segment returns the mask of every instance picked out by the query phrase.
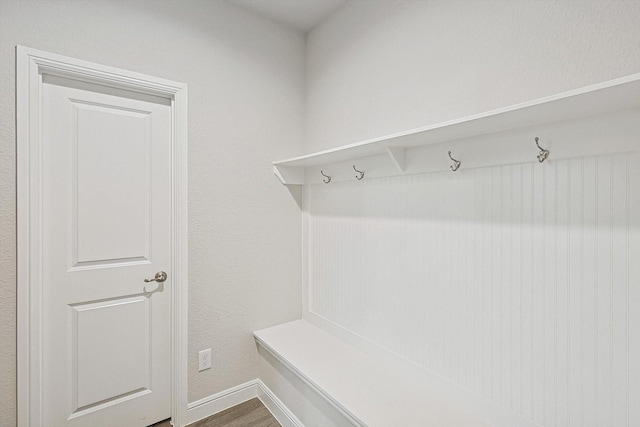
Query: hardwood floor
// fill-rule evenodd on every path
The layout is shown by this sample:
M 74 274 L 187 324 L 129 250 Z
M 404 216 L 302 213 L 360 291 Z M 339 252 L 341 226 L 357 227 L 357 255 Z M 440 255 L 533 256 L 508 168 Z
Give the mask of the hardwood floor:
M 257 397 L 248 401 L 209 417 L 188 425 L 187 427 L 282 427 Z M 168 420 L 158 424 L 155 424 L 151 427 L 171 427 Z
M 165 420 L 151 425 L 147 427 L 172 427 L 170 423 L 170 420 Z

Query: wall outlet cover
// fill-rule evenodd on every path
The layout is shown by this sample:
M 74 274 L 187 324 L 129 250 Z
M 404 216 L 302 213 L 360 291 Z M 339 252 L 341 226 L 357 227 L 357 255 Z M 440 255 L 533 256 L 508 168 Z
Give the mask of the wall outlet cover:
M 211 367 L 211 349 L 209 348 L 198 352 L 200 353 L 199 354 L 199 366 L 198 370 L 201 371 L 212 368 Z

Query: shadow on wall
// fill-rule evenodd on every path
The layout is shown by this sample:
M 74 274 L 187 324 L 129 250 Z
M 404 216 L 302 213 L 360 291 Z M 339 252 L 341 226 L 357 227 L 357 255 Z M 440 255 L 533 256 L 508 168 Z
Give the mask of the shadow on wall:
M 626 214 L 630 201 L 626 195 L 630 185 L 627 178 L 628 170 L 640 167 L 640 153 L 622 154 L 548 161 L 542 165 L 535 163 L 518 164 L 475 169 L 400 176 L 385 178 L 366 178 L 362 181 L 333 182 L 327 185 L 319 184 L 309 186 L 311 218 L 329 221 L 333 218 L 348 221 L 364 221 L 372 227 L 389 228 L 410 226 L 407 221 L 417 225 L 428 223 L 444 224 L 463 223 L 468 225 L 488 223 L 538 228 L 563 226 L 570 223 L 569 210 L 590 211 L 600 209 L 602 218 L 607 218 L 610 211 L 615 212 L 607 226 L 621 229 L 640 228 L 640 215 Z M 597 195 L 600 206 L 593 206 L 593 199 Z M 611 186 L 622 189 L 617 192 L 611 190 Z

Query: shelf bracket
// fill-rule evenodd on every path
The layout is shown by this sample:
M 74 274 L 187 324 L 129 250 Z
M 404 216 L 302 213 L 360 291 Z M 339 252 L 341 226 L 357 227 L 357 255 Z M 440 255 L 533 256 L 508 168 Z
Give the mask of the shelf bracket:
M 280 165 L 274 165 L 273 168 L 274 175 L 280 180 L 282 184 L 287 185 L 304 185 L 305 181 L 305 177 L 304 168 L 300 167 Z
M 405 166 L 405 147 L 386 147 L 386 150 L 389 155 L 391 159 L 399 170 L 400 172 L 404 172 Z

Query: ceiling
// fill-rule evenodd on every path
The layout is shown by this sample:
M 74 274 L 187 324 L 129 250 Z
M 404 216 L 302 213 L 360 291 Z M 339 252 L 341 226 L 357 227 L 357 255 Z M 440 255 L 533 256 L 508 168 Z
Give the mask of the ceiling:
M 307 32 L 316 26 L 342 5 L 348 0 L 226 0 L 229 2 L 276 22 Z

